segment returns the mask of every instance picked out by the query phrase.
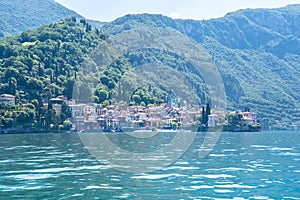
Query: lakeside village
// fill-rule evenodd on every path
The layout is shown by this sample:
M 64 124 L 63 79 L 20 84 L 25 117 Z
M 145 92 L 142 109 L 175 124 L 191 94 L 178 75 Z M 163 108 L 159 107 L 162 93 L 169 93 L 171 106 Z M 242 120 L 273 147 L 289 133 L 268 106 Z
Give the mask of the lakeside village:
M 75 100 L 69 100 L 63 96 L 50 99 L 48 103 L 44 103 L 44 107 L 48 110 L 51 103 L 51 109 L 55 111 L 56 117 L 61 115 L 66 104 L 70 115 L 63 123 L 56 128 L 58 132 L 85 132 L 99 131 L 103 132 L 142 131 L 174 131 L 178 130 L 193 131 L 214 131 L 221 127 L 223 131 L 260 131 L 260 125 L 256 114 L 247 109 L 244 112 L 240 111 L 234 111 L 226 114 L 224 111 L 211 110 L 209 104 L 200 108 L 192 108 L 176 106 L 177 105 L 175 97 L 171 95 L 167 97 L 167 102 L 156 106 L 151 106 L 147 107 L 143 106 L 112 105 L 105 107 L 100 107 L 96 104 L 90 105 L 91 104 L 76 103 Z M 8 105 L 12 106 L 15 105 L 16 97 L 9 94 L 1 94 L 0 101 L 1 108 Z M 13 133 L 18 131 L 22 131 L 26 127 L 19 127 L 4 128 L 0 126 L 0 133 Z M 34 128 L 30 128 L 29 131 L 34 131 Z M 53 123 L 48 125 L 53 127 Z M 41 128 L 39 131 L 44 132 Z M 68 126 L 64 127 L 66 123 Z

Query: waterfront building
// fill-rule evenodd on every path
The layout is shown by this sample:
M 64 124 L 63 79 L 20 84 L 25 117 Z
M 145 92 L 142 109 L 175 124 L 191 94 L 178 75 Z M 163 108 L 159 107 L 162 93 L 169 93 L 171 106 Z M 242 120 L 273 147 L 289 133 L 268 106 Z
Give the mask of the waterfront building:
M 257 114 L 253 112 L 250 112 L 246 111 L 248 112 L 243 112 L 243 114 L 244 118 L 248 119 L 252 121 L 252 124 L 256 124 L 257 120 Z
M 72 104 L 74 105 L 69 105 L 69 108 L 72 114 L 73 119 L 74 118 L 78 117 L 82 117 L 84 112 L 83 113 L 84 107 L 86 104 Z
M 215 114 L 211 114 L 209 115 L 208 116 L 208 127 L 216 127 L 218 122 L 219 122 L 219 119 L 217 115 Z
M 14 95 L 8 94 L 1 94 L 0 97 L 0 105 L 15 105 L 15 101 L 16 97 Z
M 61 115 L 62 108 L 62 104 L 64 100 L 63 99 L 58 97 L 59 98 L 51 98 L 50 101 L 51 104 L 53 109 L 55 110 L 56 114 L 57 115 Z

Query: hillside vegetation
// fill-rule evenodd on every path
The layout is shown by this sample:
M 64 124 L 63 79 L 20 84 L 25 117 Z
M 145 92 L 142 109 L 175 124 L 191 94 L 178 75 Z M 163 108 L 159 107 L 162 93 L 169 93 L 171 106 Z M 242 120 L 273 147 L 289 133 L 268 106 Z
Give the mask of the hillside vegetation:
M 34 31 L 23 32 L 20 36 L 11 37 L 0 40 L 0 94 L 7 93 L 16 96 L 17 107 L 13 109 L 1 109 L 1 120 L 3 127 L 8 127 L 13 126 L 12 122 L 16 123 L 20 123 L 25 121 L 30 122 L 39 127 L 49 127 L 50 124 L 57 124 L 62 123 L 66 118 L 67 112 L 58 120 L 53 112 L 54 111 L 43 106 L 52 98 L 63 95 L 70 99 L 75 95 L 83 97 L 93 98 L 90 94 L 97 85 L 101 71 L 96 65 L 90 55 L 93 56 L 93 50 L 98 47 L 104 46 L 107 36 L 101 33 L 98 29 L 92 30 L 90 25 L 84 19 L 77 23 L 75 18 L 73 18 L 44 26 Z M 22 115 L 25 115 L 21 121 L 17 119 Z M 77 89 L 75 92 L 74 88 L 75 81 Z
M 75 17 L 45 26 L 36 30 L 24 32 L 18 36 L 0 39 L 0 94 L 8 93 L 16 96 L 17 106 L 1 109 L 1 123 L 5 128 L 20 125 L 26 121 L 33 127 L 47 128 L 63 126 L 70 114 L 64 105 L 62 115 L 57 117 L 50 105 L 46 106 L 50 99 L 62 95 L 70 99 L 75 99 L 77 103 L 94 103 L 103 106 L 121 102 L 131 105 L 145 105 L 162 103 L 170 90 L 176 90 L 178 97 L 182 97 L 179 103 L 199 106 L 212 99 L 208 92 L 207 85 L 196 67 L 200 65 L 212 68 L 210 57 L 196 43 L 173 31 L 166 33 L 166 37 L 161 36 L 159 40 L 164 42 L 153 42 L 153 46 L 134 48 L 134 40 L 138 43 L 143 41 L 137 41 L 135 36 L 129 33 L 112 38 L 97 29 L 93 29 L 91 25 L 84 20 L 78 21 Z M 161 34 L 163 30 L 150 31 L 141 29 L 138 33 L 154 37 Z M 182 41 L 168 49 L 163 46 L 171 46 L 171 38 Z M 215 71 L 209 70 L 215 77 L 219 76 Z M 183 48 L 185 56 L 179 54 Z M 199 54 L 193 54 L 196 47 Z M 189 51 L 187 47 L 195 47 Z M 122 44 L 126 40 L 130 43 Z M 188 56 L 192 58 L 187 60 Z M 161 73 L 157 74 L 160 69 Z
M 89 21 L 73 18 L 46 25 L 32 31 L 27 31 L 17 36 L 0 39 L 0 92 L 16 95 L 18 105 L 24 106 L 11 109 L 1 110 L 1 126 L 10 127 L 25 121 L 33 123 L 29 126 L 46 127 L 64 125 L 65 120 L 69 114 L 65 108 L 58 120 L 51 107 L 44 106 L 51 98 L 63 95 L 69 99 L 73 98 L 80 103 L 93 103 L 104 106 L 119 102 L 134 105 L 158 104 L 165 101 L 166 96 L 171 89 L 180 97 L 180 104 L 198 107 L 209 102 L 213 109 L 224 108 L 228 110 L 250 108 L 257 113 L 265 128 L 291 128 L 300 124 L 300 76 L 299 27 L 300 5 L 294 5 L 283 8 L 275 9 L 249 9 L 231 13 L 222 18 L 203 21 L 187 20 L 176 20 L 160 15 L 127 15 L 103 26 L 101 29 L 93 28 Z M 2 1 L 8 5 L 13 3 Z
M 242 109 L 246 106 L 248 106 L 258 113 L 265 127 L 282 128 L 300 124 L 300 86 L 299 82 L 300 78 L 300 34 L 300 5 L 291 5 L 286 7 L 277 9 L 247 9 L 227 14 L 225 17 L 217 19 L 199 21 L 193 20 L 176 20 L 160 15 L 140 14 L 142 15 L 127 15 L 112 22 L 105 25 L 102 29 L 109 33 L 118 36 L 120 34 L 142 28 L 151 30 L 156 28 L 169 29 L 177 31 L 183 34 L 187 37 L 197 42 L 211 58 L 222 76 L 227 98 L 227 110 Z

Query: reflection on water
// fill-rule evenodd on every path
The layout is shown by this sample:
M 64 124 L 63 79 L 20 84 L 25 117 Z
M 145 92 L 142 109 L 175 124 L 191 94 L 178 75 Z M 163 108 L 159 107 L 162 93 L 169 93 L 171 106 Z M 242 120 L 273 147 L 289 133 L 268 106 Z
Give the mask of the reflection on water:
M 87 150 L 77 134 L 45 134 L 15 135 L 0 135 L 0 188 L 1 194 L 0 199 L 145 199 L 263 199 L 300 199 L 300 132 L 278 132 L 242 133 L 222 133 L 217 144 L 211 153 L 204 158 L 199 159 L 199 151 L 204 139 L 205 133 L 197 133 L 193 143 L 183 156 L 178 159 L 172 164 L 156 171 L 143 173 L 128 173 L 115 170 L 115 166 L 99 161 Z M 147 152 L 156 150 L 171 141 L 174 133 L 156 136 L 150 143 L 142 138 L 129 138 L 121 134 L 108 135 L 111 142 L 128 151 L 137 152 Z M 163 157 L 151 157 L 149 160 L 158 160 Z M 110 155 L 115 157 L 113 150 Z

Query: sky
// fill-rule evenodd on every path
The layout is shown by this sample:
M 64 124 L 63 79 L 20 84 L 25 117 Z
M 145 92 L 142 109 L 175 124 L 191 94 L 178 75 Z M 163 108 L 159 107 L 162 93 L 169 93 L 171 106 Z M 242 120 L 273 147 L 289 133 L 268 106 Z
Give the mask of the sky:
M 240 9 L 253 8 L 274 8 L 283 7 L 289 4 L 300 4 L 300 0 L 184 0 L 117 0 L 54 0 L 57 2 L 89 19 L 99 20 L 105 22 L 112 21 L 127 14 L 147 13 L 156 14 L 162 14 L 173 18 L 192 19 L 198 20 L 216 18 L 222 17 L 228 13 L 236 11 Z

